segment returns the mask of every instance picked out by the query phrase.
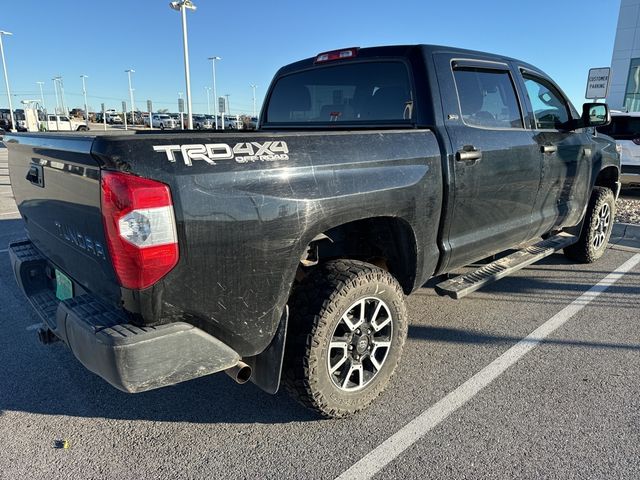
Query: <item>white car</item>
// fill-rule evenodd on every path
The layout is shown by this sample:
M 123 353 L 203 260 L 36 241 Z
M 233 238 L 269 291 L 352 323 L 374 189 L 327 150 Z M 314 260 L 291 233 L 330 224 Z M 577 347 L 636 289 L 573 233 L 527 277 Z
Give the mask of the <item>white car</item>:
M 177 128 L 178 124 L 174 118 L 167 114 L 153 114 L 152 116 L 153 128 L 168 129 L 173 129 Z
M 599 132 L 610 136 L 615 140 L 621 150 L 621 182 L 624 186 L 633 185 L 640 185 L 640 112 L 633 112 L 629 113 L 612 111 L 612 120 L 611 124 L 606 126 L 596 128 Z
M 119 114 L 107 112 L 106 115 L 106 119 L 107 123 L 112 124 L 123 124 L 123 121 Z
M 89 130 L 85 122 L 81 122 L 71 119 L 67 116 L 62 115 L 48 114 L 47 116 L 46 127 L 47 131 L 84 131 Z
M 224 122 L 224 129 L 230 129 L 241 130 L 243 127 L 242 122 L 238 120 L 234 117 L 225 117 Z

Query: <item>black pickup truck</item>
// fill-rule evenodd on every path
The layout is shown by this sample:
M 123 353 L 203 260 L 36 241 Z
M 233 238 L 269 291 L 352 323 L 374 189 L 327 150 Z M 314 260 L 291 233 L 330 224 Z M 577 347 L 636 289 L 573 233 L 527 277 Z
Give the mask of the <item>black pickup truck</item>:
M 268 89 L 257 132 L 191 131 L 124 134 L 7 134 L 11 184 L 29 238 L 10 245 L 10 257 L 17 281 L 44 322 L 38 336 L 46 343 L 61 339 L 87 368 L 123 391 L 140 392 L 224 370 L 273 394 L 282 382 L 301 402 L 325 416 L 340 417 L 364 408 L 382 392 L 399 360 L 409 325 L 404 298 L 432 278 L 512 248 L 518 265 L 563 247 L 567 257 L 588 263 L 602 256 L 611 230 L 619 181 L 619 155 L 612 140 L 593 131 L 611 120 L 606 104 L 586 104 L 579 115 L 554 81 L 536 67 L 512 58 L 440 46 L 415 45 L 347 49 L 323 53 L 281 68 Z M 497 261 L 474 276 L 447 280 L 438 291 L 455 296 L 455 289 L 479 276 L 496 278 L 509 268 Z

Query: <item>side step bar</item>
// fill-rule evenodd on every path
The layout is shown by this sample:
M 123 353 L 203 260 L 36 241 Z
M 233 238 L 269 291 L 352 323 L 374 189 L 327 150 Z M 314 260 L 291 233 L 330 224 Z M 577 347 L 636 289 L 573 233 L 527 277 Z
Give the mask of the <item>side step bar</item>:
M 557 251 L 567 247 L 577 242 L 579 237 L 563 232 L 517 251 L 505 257 L 488 264 L 469 273 L 447 280 L 436 285 L 435 289 L 438 294 L 443 296 L 447 295 L 454 299 L 459 299 L 479 289 L 485 285 L 497 280 L 553 254 Z

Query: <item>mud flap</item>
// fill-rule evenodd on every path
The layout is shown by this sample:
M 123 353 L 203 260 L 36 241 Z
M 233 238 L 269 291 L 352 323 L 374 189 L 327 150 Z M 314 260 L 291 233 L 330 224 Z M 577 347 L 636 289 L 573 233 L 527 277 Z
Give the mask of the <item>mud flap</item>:
M 252 357 L 244 358 L 243 361 L 252 367 L 251 381 L 262 390 L 270 394 L 274 394 L 278 392 L 280 383 L 286 339 L 289 311 L 288 305 L 286 305 L 281 318 L 278 328 L 274 337 L 268 347 L 261 353 Z

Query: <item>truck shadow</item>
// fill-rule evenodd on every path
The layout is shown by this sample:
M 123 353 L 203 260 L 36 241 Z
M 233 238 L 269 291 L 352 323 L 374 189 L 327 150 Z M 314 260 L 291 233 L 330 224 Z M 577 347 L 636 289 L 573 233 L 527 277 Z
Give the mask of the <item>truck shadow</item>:
M 224 374 L 213 375 L 157 390 L 136 394 L 128 394 L 117 390 L 85 369 L 64 346 L 59 344 L 47 347 L 41 346 L 32 341 L 20 343 L 20 347 L 5 348 L 2 357 L 22 357 L 22 361 L 13 363 L 0 374 L 0 417 L 6 411 L 17 411 L 40 414 L 123 420 L 143 420 L 165 422 L 180 422 L 210 424 L 223 423 L 266 424 L 315 421 L 318 417 L 295 402 L 282 392 L 274 396 L 266 394 L 252 384 L 241 386 L 236 384 Z M 29 359 L 25 358 L 24 352 L 30 352 Z
M 455 328 L 435 327 L 420 325 L 410 325 L 408 334 L 410 338 L 427 341 L 464 344 L 498 344 L 511 345 L 522 340 L 521 337 L 502 335 L 495 335 L 471 330 Z M 567 339 L 547 338 L 540 342 L 541 344 L 567 346 L 572 347 L 623 350 L 640 351 L 640 344 L 627 344 L 600 342 L 590 342 Z

